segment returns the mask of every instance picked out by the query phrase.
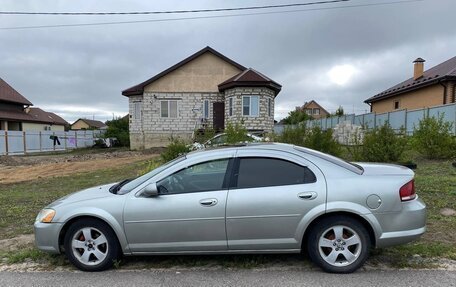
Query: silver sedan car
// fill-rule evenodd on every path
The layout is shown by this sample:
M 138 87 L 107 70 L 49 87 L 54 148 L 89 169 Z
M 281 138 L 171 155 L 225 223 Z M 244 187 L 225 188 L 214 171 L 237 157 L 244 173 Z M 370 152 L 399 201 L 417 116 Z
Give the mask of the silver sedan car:
M 193 152 L 176 159 L 136 179 L 86 189 L 55 201 L 40 212 L 34 225 L 36 243 L 39 249 L 53 253 L 65 253 L 69 260 L 81 270 L 96 271 L 108 269 L 121 255 L 207 254 L 294 253 L 306 251 L 313 262 L 327 272 L 348 273 L 357 270 L 366 261 L 370 247 L 383 247 L 405 243 L 416 239 L 425 232 L 426 208 L 415 192 L 413 171 L 405 167 L 384 164 L 352 163 L 306 148 L 282 144 L 265 143 Z

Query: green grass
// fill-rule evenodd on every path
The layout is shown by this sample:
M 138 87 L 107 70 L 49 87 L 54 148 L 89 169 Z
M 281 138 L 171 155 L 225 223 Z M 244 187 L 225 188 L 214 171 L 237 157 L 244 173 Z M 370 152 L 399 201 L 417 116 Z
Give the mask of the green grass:
M 427 204 L 428 212 L 427 232 L 419 241 L 405 245 L 372 251 L 370 264 L 386 264 L 390 266 L 416 268 L 435 266 L 433 259 L 438 258 L 446 258 L 456 260 L 456 216 L 446 217 L 440 214 L 441 208 L 449 208 L 456 209 L 456 168 L 452 167 L 451 161 L 439 161 L 417 160 L 418 168 L 416 172 L 416 186 L 418 195 Z M 135 163 L 119 167 L 55 178 L 42 179 L 19 183 L 0 185 L 0 239 L 11 238 L 19 235 L 32 233 L 34 218 L 41 208 L 58 198 L 75 191 L 97 185 L 117 181 L 143 173 L 156 165 L 153 161 Z M 209 267 L 213 266 L 231 268 L 243 268 L 264 267 L 276 264 L 298 266 L 303 266 L 310 264 L 297 255 L 234 255 L 230 256 L 177 256 L 139 257 L 125 258 L 116 263 L 117 268 L 165 268 L 178 266 L 189 267 L 205 266 Z M 29 246 L 16 251 L 0 251 L 0 257 L 7 263 L 19 263 L 27 261 L 43 262 L 48 266 L 60 266 L 69 264 L 64 257 L 45 254 Z
M 0 239 L 12 238 L 22 234 L 28 234 L 33 232 L 33 226 L 34 220 L 39 211 L 48 204 L 61 197 L 78 190 L 137 176 L 140 171 L 144 169 L 146 163 L 134 163 L 120 167 L 96 171 L 88 173 L 83 173 L 67 176 L 40 179 L 26 182 L 0 185 Z

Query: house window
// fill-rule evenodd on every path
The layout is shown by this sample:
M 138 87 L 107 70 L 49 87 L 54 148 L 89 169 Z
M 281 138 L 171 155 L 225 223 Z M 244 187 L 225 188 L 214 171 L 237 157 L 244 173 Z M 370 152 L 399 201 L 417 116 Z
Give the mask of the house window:
M 312 109 L 306 109 L 306 113 L 309 115 L 312 115 Z
M 313 114 L 316 115 L 320 115 L 320 109 L 318 108 L 314 108 L 313 110 Z
M 232 116 L 233 114 L 233 98 L 229 98 L 229 116 Z
M 395 101 L 394 104 L 394 109 L 399 109 L 400 108 L 400 104 L 399 101 Z
M 165 101 L 161 101 L 161 117 L 166 118 L 177 118 L 177 101 L 175 100 L 163 100 Z
M 136 120 L 140 120 L 141 118 L 141 102 L 134 102 L 133 117 Z
M 246 116 L 258 116 L 259 114 L 259 96 L 243 96 L 243 115 Z
M 268 99 L 268 116 L 271 117 L 272 115 L 272 99 Z
M 209 100 L 204 100 L 203 115 L 204 118 L 207 119 L 209 118 Z

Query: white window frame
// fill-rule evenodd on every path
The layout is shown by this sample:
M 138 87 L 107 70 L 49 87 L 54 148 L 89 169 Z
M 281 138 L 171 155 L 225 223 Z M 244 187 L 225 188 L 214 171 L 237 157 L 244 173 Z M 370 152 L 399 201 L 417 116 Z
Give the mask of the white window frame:
M 254 117 L 259 117 L 260 103 L 260 96 L 258 95 L 244 95 L 246 96 L 242 96 L 242 114 L 243 116 Z M 252 97 L 254 97 L 258 98 L 258 102 L 256 114 L 252 114 Z M 244 114 L 244 98 L 249 98 L 249 113 L 248 115 Z
M 177 100 L 160 100 L 160 117 L 163 118 L 178 118 L 179 104 Z M 171 105 L 170 102 L 176 102 L 176 115 L 175 117 L 171 117 L 170 109 Z M 167 116 L 163 116 L 162 111 L 162 104 L 163 102 L 167 102 L 168 111 L 168 115 Z
M 313 108 L 313 115 L 320 115 L 320 109 L 318 108 Z
M 209 100 L 207 99 L 205 99 L 203 103 L 203 118 L 205 119 L 209 119 L 210 108 L 209 104 Z
M 229 99 L 229 116 L 233 116 L 233 108 L 234 104 L 233 97 L 232 97 L 230 98 Z
M 136 101 L 134 102 L 133 103 L 133 119 L 137 120 L 141 120 L 142 101 Z

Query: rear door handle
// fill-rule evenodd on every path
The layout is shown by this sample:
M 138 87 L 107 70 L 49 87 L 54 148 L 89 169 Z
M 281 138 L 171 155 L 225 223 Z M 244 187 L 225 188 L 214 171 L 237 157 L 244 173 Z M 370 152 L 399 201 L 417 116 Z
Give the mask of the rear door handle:
M 207 207 L 216 205 L 218 203 L 217 199 L 213 199 L 215 198 L 211 199 L 203 199 L 198 202 L 203 206 L 206 206 Z
M 307 200 L 312 200 L 316 198 L 317 197 L 317 193 L 315 192 L 301 192 L 303 193 L 299 193 L 298 196 L 300 199 Z

